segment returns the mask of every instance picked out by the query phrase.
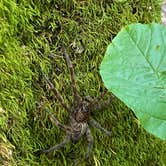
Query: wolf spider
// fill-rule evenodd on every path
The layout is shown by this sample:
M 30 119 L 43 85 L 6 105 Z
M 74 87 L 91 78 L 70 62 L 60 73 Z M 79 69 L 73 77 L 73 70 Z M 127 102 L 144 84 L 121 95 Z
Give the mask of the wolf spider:
M 65 131 L 66 131 L 66 135 L 63 141 L 63 142 L 60 143 L 48 149 L 43 149 L 38 151 L 38 154 L 44 153 L 48 153 L 63 147 L 68 143 L 71 141 L 75 142 L 79 140 L 82 136 L 86 136 L 87 138 L 88 143 L 86 155 L 86 158 L 88 158 L 92 150 L 93 142 L 93 137 L 90 130 L 89 125 L 90 125 L 99 129 L 104 133 L 109 136 L 110 136 L 111 133 L 105 129 L 97 122 L 92 118 L 91 119 L 90 114 L 93 110 L 97 109 L 101 109 L 109 104 L 110 104 L 111 98 L 111 97 L 107 100 L 101 105 L 99 105 L 99 101 L 102 100 L 107 91 L 107 90 L 103 91 L 99 96 L 94 99 L 88 96 L 84 97 L 81 97 L 78 92 L 76 86 L 75 76 L 73 66 L 70 59 L 68 54 L 67 53 L 65 48 L 63 46 L 63 51 L 70 75 L 70 78 L 72 90 L 74 98 L 71 107 L 68 106 L 64 101 L 62 97 L 58 91 L 47 77 L 43 74 L 44 77 L 47 85 L 49 88 L 54 94 L 59 102 L 65 110 L 69 113 L 68 124 L 69 125 L 64 125 L 59 122 L 55 116 L 53 116 L 48 109 L 44 109 L 49 113 L 51 121 L 57 126 L 61 129 Z

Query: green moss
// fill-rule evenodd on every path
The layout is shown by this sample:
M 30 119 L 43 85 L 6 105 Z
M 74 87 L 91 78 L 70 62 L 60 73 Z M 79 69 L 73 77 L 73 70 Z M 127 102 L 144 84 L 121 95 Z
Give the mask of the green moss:
M 54 82 L 56 86 L 62 94 L 66 102 L 71 103 L 72 97 L 68 72 L 59 47 L 63 42 L 70 54 L 75 70 L 77 82 L 81 95 L 90 95 L 94 97 L 98 95 L 103 84 L 99 76 L 99 66 L 103 57 L 106 47 L 122 27 L 130 23 L 137 22 L 147 23 L 154 21 L 159 22 L 160 10 L 158 2 L 154 0 L 126 1 L 122 2 L 90 0 L 86 1 L 66 0 L 60 1 L 42 0 L 28 1 L 2 0 L 0 3 L 0 60 L 0 119 L 1 130 L 0 139 L 0 162 L 4 164 L 13 165 L 83 165 L 127 165 L 162 165 L 166 164 L 166 143 L 146 133 L 141 127 L 132 112 L 116 99 L 112 103 L 109 108 L 101 112 L 96 111 L 92 116 L 104 126 L 112 131 L 112 138 L 108 138 L 98 131 L 92 129 L 95 141 L 93 153 L 89 161 L 85 161 L 83 157 L 85 153 L 87 141 L 83 139 L 76 144 L 70 144 L 63 149 L 48 155 L 35 156 L 33 152 L 38 149 L 45 148 L 55 145 L 62 140 L 65 133 L 61 131 L 51 123 L 47 115 L 40 109 L 37 106 L 43 98 L 49 100 L 44 104 L 50 107 L 57 117 L 64 123 L 67 118 L 67 114 L 57 102 L 53 100 L 53 95 L 46 93 L 41 87 L 45 85 L 41 78 L 39 66 L 48 74 L 50 78 L 55 78 Z M 49 53 L 54 53 L 56 57 L 55 61 L 48 60 Z M 71 47 L 76 45 L 80 49 L 75 52 Z

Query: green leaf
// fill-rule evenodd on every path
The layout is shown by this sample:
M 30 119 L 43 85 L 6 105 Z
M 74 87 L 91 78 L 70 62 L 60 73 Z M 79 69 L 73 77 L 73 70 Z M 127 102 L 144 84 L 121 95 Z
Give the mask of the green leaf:
M 116 96 L 121 100 L 129 107 L 133 110 L 143 126 L 146 130 L 162 139 L 166 140 L 166 28 L 159 24 L 154 23 L 146 25 L 137 23 L 138 24 L 132 24 L 122 29 L 114 39 L 108 47 L 104 58 L 100 67 L 100 73 L 104 82 L 105 86 Z

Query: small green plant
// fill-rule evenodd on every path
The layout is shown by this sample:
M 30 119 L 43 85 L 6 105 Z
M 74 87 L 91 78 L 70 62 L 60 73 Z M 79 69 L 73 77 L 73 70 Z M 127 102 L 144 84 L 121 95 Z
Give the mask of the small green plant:
M 145 24 L 135 23 L 127 26 L 121 30 L 108 47 L 101 65 L 100 72 L 105 85 L 112 93 L 125 103 L 128 107 L 132 109 L 140 121 L 143 126 L 146 130 L 162 139 L 166 140 L 166 131 L 165 133 L 166 125 L 166 53 L 166 38 L 165 40 L 166 32 L 166 28 L 162 25 L 154 23 L 150 24 Z

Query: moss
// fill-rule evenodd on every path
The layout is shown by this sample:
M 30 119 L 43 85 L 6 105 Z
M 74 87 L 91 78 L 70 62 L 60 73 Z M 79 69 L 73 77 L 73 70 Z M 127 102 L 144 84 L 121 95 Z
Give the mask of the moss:
M 86 149 L 86 139 L 83 139 L 76 144 L 70 144 L 61 150 L 47 155 L 35 156 L 33 152 L 38 149 L 45 148 L 55 145 L 63 139 L 64 133 L 51 123 L 46 113 L 37 107 L 41 100 L 48 98 L 45 104 L 52 110 L 61 121 L 65 123 L 67 114 L 56 101 L 51 93 L 45 93 L 45 89 L 44 83 L 41 78 L 40 67 L 48 74 L 50 78 L 54 78 L 54 82 L 56 86 L 62 94 L 66 102 L 71 103 L 72 97 L 68 72 L 59 47 L 63 42 L 70 54 L 75 70 L 77 82 L 81 95 L 86 95 L 97 96 L 104 87 L 99 75 L 99 66 L 103 57 L 106 47 L 122 27 L 130 23 L 137 22 L 148 23 L 154 21 L 159 22 L 160 10 L 158 2 L 154 0 L 128 1 L 106 1 L 90 0 L 86 1 L 70 0 L 57 1 L 49 0 L 21 1 L 17 0 L 2 0 L 0 3 L 1 26 L 0 35 L 0 100 L 0 134 L 0 162 L 4 165 L 80 165 L 139 165 L 162 165 L 166 164 L 165 153 L 166 155 L 166 143 L 146 133 L 140 126 L 132 112 L 116 99 L 112 103 L 109 108 L 101 112 L 95 112 L 92 116 L 104 126 L 112 131 L 112 135 L 111 139 L 106 137 L 94 129 L 92 129 L 95 140 L 93 154 L 87 162 L 83 159 Z M 53 61 L 49 60 L 48 55 L 53 52 L 57 58 Z

